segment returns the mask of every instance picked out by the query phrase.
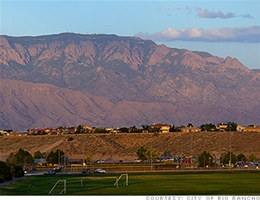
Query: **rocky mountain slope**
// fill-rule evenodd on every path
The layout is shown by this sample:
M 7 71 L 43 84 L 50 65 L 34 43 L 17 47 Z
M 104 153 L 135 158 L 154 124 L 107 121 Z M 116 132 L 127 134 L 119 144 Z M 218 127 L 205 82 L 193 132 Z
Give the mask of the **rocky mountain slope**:
M 139 126 L 156 122 L 175 124 L 186 124 L 190 122 L 199 125 L 203 123 L 218 123 L 222 121 L 234 121 L 243 125 L 252 124 L 259 124 L 260 118 L 260 74 L 256 71 L 250 70 L 236 59 L 231 57 L 220 58 L 205 52 L 194 52 L 182 49 L 169 48 L 164 45 L 156 45 L 153 41 L 132 37 L 119 37 L 115 35 L 84 35 L 69 33 L 61 33 L 63 34 L 33 37 L 20 37 L 0 36 L 0 76 L 1 80 L 0 95 L 0 118 L 1 128 L 21 129 L 38 126 L 50 126 L 88 124 L 92 126 Z

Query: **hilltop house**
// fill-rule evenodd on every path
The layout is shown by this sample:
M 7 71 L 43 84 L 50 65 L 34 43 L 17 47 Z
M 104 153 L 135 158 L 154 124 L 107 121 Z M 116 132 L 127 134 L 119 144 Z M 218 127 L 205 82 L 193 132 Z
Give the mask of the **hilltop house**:
M 27 129 L 27 133 L 30 135 L 46 134 L 50 134 L 52 130 L 51 128 L 46 127 L 44 128 L 35 128 Z
M 224 123 L 224 122 L 220 122 L 222 123 L 216 125 L 216 129 L 220 131 L 225 131 L 225 130 L 228 126 L 229 125 Z
M 201 132 L 201 129 L 196 127 L 189 126 L 189 127 L 182 128 L 181 131 L 181 132 L 186 133 L 191 132 L 195 133 L 193 132 Z
M 87 125 L 82 125 L 82 128 L 84 133 L 88 132 L 92 132 L 93 130 L 93 128 Z
M 260 132 L 260 126 L 250 125 L 251 126 L 244 127 L 242 130 L 242 132 Z
M 163 133 L 167 133 L 170 132 L 171 125 L 164 124 L 154 123 L 154 125 L 149 126 L 153 129 L 156 128 L 161 129 L 159 130 Z

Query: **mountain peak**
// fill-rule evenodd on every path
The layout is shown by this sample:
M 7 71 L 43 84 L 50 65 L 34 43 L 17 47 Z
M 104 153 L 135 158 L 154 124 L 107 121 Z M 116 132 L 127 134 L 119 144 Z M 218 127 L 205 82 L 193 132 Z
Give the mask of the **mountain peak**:
M 0 36 L 0 79 L 13 79 L 4 87 L 12 88 L 16 81 L 22 81 L 24 88 L 38 88 L 38 84 L 46 84 L 50 87 L 55 87 L 65 91 L 67 95 L 60 97 L 50 92 L 46 97 L 52 102 L 59 102 L 59 106 L 54 103 L 50 106 L 60 107 L 58 113 L 52 113 L 44 102 L 37 99 L 33 100 L 28 93 L 21 94 L 18 100 L 16 95 L 11 100 L 11 107 L 6 105 L 8 101 L 4 101 L 6 97 L 12 95 L 5 89 L 1 88 L 0 95 L 4 102 L 0 105 L 2 114 L 0 121 L 6 129 L 21 126 L 31 127 L 42 123 L 47 126 L 61 123 L 65 125 L 78 124 L 85 122 L 91 125 L 136 125 L 160 121 L 166 123 L 184 123 L 192 122 L 196 124 L 208 122 L 217 122 L 226 120 L 252 124 L 260 120 L 259 111 L 260 80 L 259 73 L 248 69 L 236 59 L 231 57 L 221 58 L 212 55 L 206 52 L 192 51 L 182 49 L 170 48 L 164 45 L 156 45 L 152 40 L 145 40 L 135 37 L 121 37 L 117 35 L 63 33 L 53 35 L 30 37 L 20 37 Z M 37 106 L 33 113 L 28 112 L 28 108 Z M 35 95 L 41 97 L 40 90 L 36 89 Z M 12 119 L 19 119 L 24 119 L 19 122 L 12 122 Z M 92 100 L 81 101 L 85 96 Z M 74 111 L 80 109 L 87 115 Z M 12 109 L 12 118 L 7 115 Z M 48 109 L 51 113 L 45 113 Z

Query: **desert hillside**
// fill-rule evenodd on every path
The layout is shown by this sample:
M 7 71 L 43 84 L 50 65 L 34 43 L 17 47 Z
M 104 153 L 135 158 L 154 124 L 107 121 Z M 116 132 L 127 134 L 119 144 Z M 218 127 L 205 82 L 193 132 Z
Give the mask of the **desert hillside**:
M 20 147 L 28 151 L 33 155 L 35 151 L 48 152 L 58 149 L 64 150 L 68 157 L 72 159 L 79 159 L 83 158 L 83 154 L 88 155 L 93 154 L 93 160 L 102 159 L 112 161 L 122 160 L 129 161 L 136 158 L 136 152 L 141 145 L 146 145 L 151 147 L 157 151 L 160 155 L 169 150 L 171 154 L 182 155 L 193 155 L 195 156 L 201 153 L 204 149 L 209 152 L 214 156 L 219 156 L 219 153 L 225 153 L 229 151 L 231 142 L 231 151 L 237 155 L 240 153 L 246 154 L 247 158 L 250 154 L 254 154 L 260 159 L 260 133 L 227 132 L 202 132 L 200 133 L 170 133 L 164 134 L 140 133 L 118 134 L 114 135 L 110 134 L 94 134 L 76 135 L 54 136 L 42 136 L 0 137 L 0 160 L 5 160 L 11 152 L 16 152 Z M 68 141 L 69 136 L 72 140 Z

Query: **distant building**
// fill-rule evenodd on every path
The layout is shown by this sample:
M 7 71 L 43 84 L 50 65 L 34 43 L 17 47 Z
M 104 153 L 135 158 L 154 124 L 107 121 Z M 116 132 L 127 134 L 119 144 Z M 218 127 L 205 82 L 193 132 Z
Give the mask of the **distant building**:
M 225 131 L 228 126 L 228 124 L 223 123 L 225 122 L 220 122 L 222 123 L 216 125 L 216 129 L 220 131 Z
M 251 125 L 251 126 L 244 127 L 242 131 L 243 132 L 259 132 L 260 134 L 260 126 Z
M 92 132 L 93 130 L 93 128 L 87 125 L 82 125 L 83 132 Z
M 191 127 L 186 127 L 181 129 L 181 132 L 185 133 L 186 131 L 186 133 L 189 132 L 194 132 L 192 133 L 197 132 L 201 132 L 201 128 L 193 127 L 189 126 Z
M 41 166 L 44 165 L 46 165 L 47 161 L 46 163 L 46 159 L 42 158 L 35 158 L 33 164 Z
M 166 133 L 170 132 L 171 125 L 164 124 L 154 123 L 154 125 L 149 126 L 152 128 L 159 128 L 162 133 Z

